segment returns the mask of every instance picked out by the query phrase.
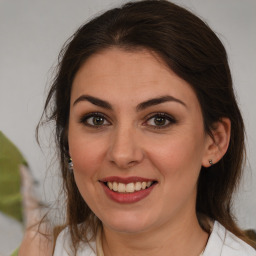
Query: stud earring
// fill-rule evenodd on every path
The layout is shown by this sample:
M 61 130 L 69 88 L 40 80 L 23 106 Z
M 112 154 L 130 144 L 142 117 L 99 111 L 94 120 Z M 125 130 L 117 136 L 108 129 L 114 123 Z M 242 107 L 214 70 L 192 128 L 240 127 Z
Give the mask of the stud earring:
M 71 172 L 73 169 L 73 165 L 72 158 L 70 158 L 68 162 L 68 168 Z
M 212 167 L 213 166 L 213 162 L 211 158 L 209 161 L 209 163 Z

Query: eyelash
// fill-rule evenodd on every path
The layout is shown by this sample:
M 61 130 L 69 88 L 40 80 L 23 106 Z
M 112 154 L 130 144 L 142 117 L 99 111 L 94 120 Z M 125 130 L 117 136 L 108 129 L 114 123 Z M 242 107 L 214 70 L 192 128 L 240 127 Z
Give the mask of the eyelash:
M 95 128 L 97 129 L 105 127 L 103 126 L 108 126 L 111 124 L 108 120 L 108 116 L 107 118 L 104 114 L 96 112 L 95 112 L 84 115 L 80 119 L 80 123 L 81 123 L 89 127 Z M 165 122 L 163 125 L 148 125 L 154 129 L 163 129 L 168 127 L 171 125 L 176 123 L 177 122 L 176 119 L 169 115 L 165 113 L 159 112 L 160 113 L 155 113 L 151 114 L 145 118 L 147 120 L 142 124 L 146 126 L 148 122 L 152 119 L 157 118 L 163 118 Z M 106 121 L 109 123 L 107 124 L 93 125 L 89 123 L 88 124 L 88 120 L 91 118 L 102 118 L 104 123 Z M 166 121 L 170 122 L 167 125 L 166 123 L 165 125 Z
M 111 123 L 108 120 L 108 119 L 104 114 L 96 112 L 92 112 L 94 113 L 90 113 L 85 115 L 80 118 L 80 123 L 81 123 L 87 126 L 98 129 L 98 128 L 102 128 L 103 126 L 107 126 Z M 88 120 L 91 118 L 102 118 L 103 120 L 108 122 L 108 124 L 98 125 L 93 125 L 89 123 L 88 124 Z
M 164 129 L 177 122 L 176 119 L 169 115 L 165 113 L 159 112 L 160 113 L 149 114 L 151 115 L 147 117 L 145 122 L 143 124 L 147 123 L 150 120 L 155 118 L 159 118 L 159 117 L 164 119 L 166 123 L 166 120 L 170 123 L 166 124 L 157 126 L 159 125 L 151 125 L 149 126 L 153 128 L 154 129 Z

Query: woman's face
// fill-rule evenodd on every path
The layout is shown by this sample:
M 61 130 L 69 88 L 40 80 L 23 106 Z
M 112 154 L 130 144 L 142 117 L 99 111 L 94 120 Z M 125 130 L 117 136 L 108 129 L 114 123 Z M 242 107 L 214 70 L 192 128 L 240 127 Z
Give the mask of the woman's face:
M 209 136 L 205 134 L 200 106 L 196 96 L 190 85 L 175 74 L 154 54 L 146 50 L 130 52 L 119 49 L 108 49 L 91 57 L 85 62 L 76 75 L 72 86 L 68 138 L 70 153 L 73 160 L 75 181 L 83 198 L 91 209 L 103 223 L 104 226 L 112 230 L 124 232 L 142 232 L 175 222 L 189 216 L 194 216 L 198 177 L 202 163 L 205 158 L 209 141 Z

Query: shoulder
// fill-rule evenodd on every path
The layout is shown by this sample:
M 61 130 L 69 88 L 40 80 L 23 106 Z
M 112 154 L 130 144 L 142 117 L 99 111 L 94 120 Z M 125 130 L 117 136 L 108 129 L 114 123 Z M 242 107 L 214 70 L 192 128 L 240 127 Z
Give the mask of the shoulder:
M 206 256 L 220 256 L 218 255 L 227 256 L 256 256 L 256 251 L 249 245 L 237 237 L 232 233 L 227 230 L 226 228 L 222 226 L 219 222 L 215 221 L 214 224 L 213 229 L 208 241 L 205 251 L 203 255 Z
M 69 230 L 69 228 L 65 228 L 58 236 L 57 238 L 53 256 L 69 256 L 74 255 L 73 251 L 72 250 L 72 242 Z M 95 242 L 91 242 L 90 244 L 81 242 L 79 245 L 78 250 L 76 255 L 79 256 L 96 256 L 95 249 L 96 247 Z

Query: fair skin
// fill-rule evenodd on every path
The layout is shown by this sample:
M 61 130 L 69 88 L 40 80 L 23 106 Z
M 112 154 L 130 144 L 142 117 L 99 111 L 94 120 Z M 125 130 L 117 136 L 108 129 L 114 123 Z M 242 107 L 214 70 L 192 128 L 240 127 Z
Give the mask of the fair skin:
M 103 223 L 103 247 L 105 256 L 125 255 L 170 255 L 174 256 L 183 255 L 198 256 L 205 246 L 209 235 L 201 229 L 196 216 L 195 208 L 197 188 L 197 181 L 201 166 L 209 167 L 209 158 L 216 163 L 225 153 L 229 142 L 230 124 L 229 120 L 224 119 L 216 125 L 214 133 L 215 143 L 209 135 L 205 133 L 200 105 L 191 86 L 168 68 L 157 55 L 147 50 L 133 51 L 126 51 L 112 47 L 90 57 L 82 66 L 76 75 L 72 86 L 68 134 L 69 148 L 74 166 L 74 174 L 77 185 L 82 196 L 90 208 Z M 129 183 L 141 185 L 143 180 L 153 182 L 151 187 L 142 192 L 112 191 L 111 187 L 116 180 L 117 187 L 123 188 Z M 108 181 L 112 184 L 106 186 Z
M 198 101 L 190 85 L 175 75 L 171 70 L 166 67 L 157 55 L 145 50 L 143 51 L 126 52 L 119 49 L 110 49 L 91 57 L 80 69 L 76 75 L 72 88 L 69 129 L 68 133 L 70 150 L 74 165 L 74 174 L 79 190 L 87 203 L 103 223 L 103 247 L 105 256 L 127 255 L 147 255 L 198 256 L 205 246 L 209 235 L 202 230 L 198 223 L 195 210 L 196 190 L 196 184 L 201 166 L 209 167 L 209 158 L 215 163 L 220 160 L 227 150 L 230 134 L 230 121 L 224 117 L 220 122 L 215 123 L 213 133 L 214 141 L 204 132 L 201 111 Z M 150 191 L 146 196 L 132 202 L 136 196 L 136 192 L 125 197 L 124 193 L 118 193 L 117 201 L 106 194 L 106 186 L 100 181 L 111 176 L 122 178 L 127 177 L 136 177 L 155 181 Z M 52 245 L 46 237 L 37 232 L 38 224 L 32 228 L 27 229 L 19 251 L 19 256 L 52 255 Z M 83 117 L 90 112 L 104 113 L 104 118 L 95 116 Z M 154 101 L 154 106 L 147 101 L 168 95 L 173 97 Z M 37 223 L 37 218 L 31 217 L 27 222 L 31 224 Z M 96 98 L 108 102 L 110 104 L 97 104 Z M 95 98 L 81 97 L 83 95 L 89 95 Z M 98 128 L 88 126 L 97 124 Z M 148 104 L 140 105 L 143 101 Z M 111 106 L 112 110 L 105 108 Z

